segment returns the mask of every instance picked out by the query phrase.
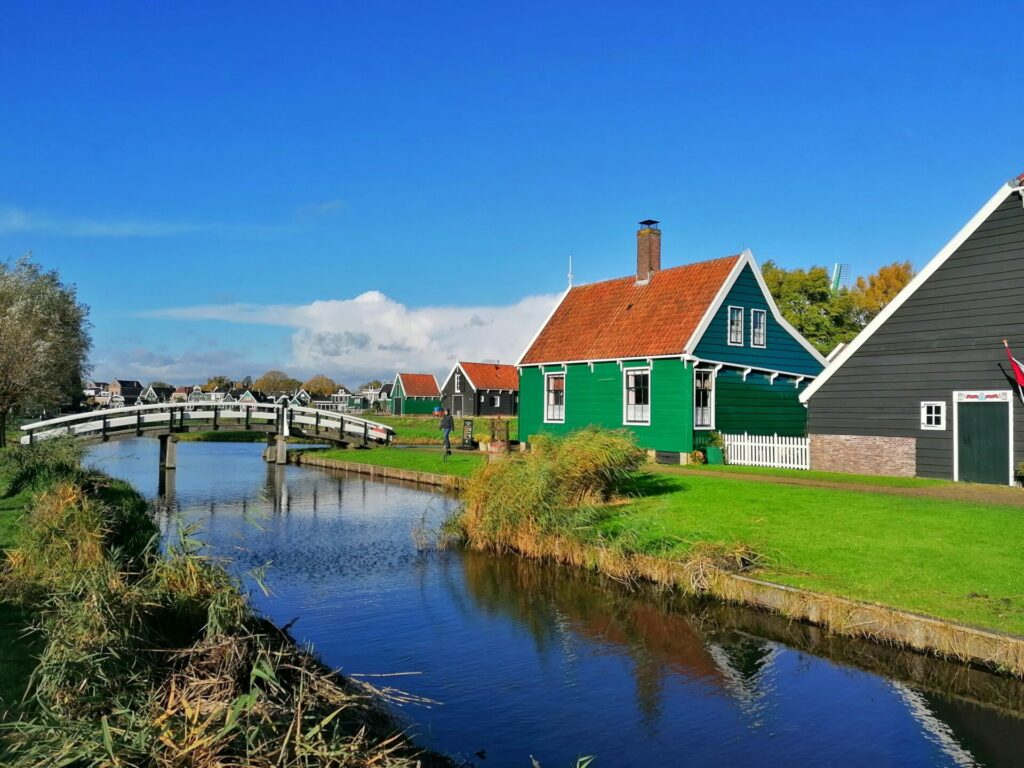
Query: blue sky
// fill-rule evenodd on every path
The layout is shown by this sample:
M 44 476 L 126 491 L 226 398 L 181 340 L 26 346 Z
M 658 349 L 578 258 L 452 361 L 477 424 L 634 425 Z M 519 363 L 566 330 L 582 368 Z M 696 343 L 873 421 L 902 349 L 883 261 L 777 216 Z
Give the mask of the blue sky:
M 665 267 L 752 249 L 756 257 L 790 266 L 850 262 L 856 275 L 908 257 L 921 267 L 1006 179 L 1024 171 L 1024 68 L 1017 53 L 1020 3 L 505 3 L 102 3 L 7 2 L 4 6 L 0 66 L 0 259 L 28 252 L 72 281 L 93 310 L 96 377 L 137 376 L 186 383 L 214 373 L 257 375 L 273 365 L 304 375 L 322 370 L 350 384 L 402 369 L 446 370 L 453 356 L 512 360 L 563 287 L 570 252 L 579 283 L 627 274 L 633 269 L 635 222 L 648 217 L 662 220 Z

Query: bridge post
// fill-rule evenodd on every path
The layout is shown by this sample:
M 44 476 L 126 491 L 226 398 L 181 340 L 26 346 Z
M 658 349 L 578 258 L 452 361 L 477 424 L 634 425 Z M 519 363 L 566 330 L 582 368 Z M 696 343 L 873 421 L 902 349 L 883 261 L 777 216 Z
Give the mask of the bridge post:
M 287 437 L 278 435 L 275 439 L 276 444 L 275 449 L 275 463 L 279 465 L 287 464 Z
M 159 436 L 159 463 L 161 469 L 176 469 L 176 449 L 178 441 L 178 437 L 172 434 Z

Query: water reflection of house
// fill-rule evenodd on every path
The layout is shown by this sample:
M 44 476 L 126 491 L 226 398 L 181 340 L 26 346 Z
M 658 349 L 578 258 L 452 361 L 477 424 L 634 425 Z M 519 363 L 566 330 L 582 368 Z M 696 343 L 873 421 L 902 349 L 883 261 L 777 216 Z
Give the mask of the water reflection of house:
M 464 556 L 466 578 L 470 594 L 489 609 L 509 614 L 530 629 L 538 643 L 555 646 L 558 634 L 568 630 L 578 636 L 603 645 L 613 645 L 632 659 L 640 707 L 649 718 L 657 717 L 660 707 L 665 676 L 675 675 L 700 682 L 740 703 L 745 709 L 763 697 L 763 680 L 778 652 L 776 643 L 751 636 L 737 634 L 711 639 L 696 626 L 689 615 L 669 609 L 651 596 L 621 593 L 588 574 L 559 569 L 526 560 L 467 552 Z

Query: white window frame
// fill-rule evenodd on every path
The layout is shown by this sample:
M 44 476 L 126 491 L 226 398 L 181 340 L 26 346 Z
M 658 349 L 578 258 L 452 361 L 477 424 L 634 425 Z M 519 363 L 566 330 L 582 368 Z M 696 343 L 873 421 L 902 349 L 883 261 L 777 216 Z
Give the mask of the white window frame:
M 753 348 L 765 349 L 767 345 L 767 311 L 762 309 L 751 309 L 750 345 Z M 755 317 L 759 315 L 762 319 L 762 336 L 761 343 L 757 343 L 755 332 Z
M 454 376 L 454 393 L 459 394 L 462 392 L 461 385 L 461 373 L 456 372 Z
M 567 377 L 565 371 L 544 373 L 544 386 L 542 402 L 543 408 L 543 423 L 560 424 L 565 422 L 566 398 L 566 381 Z M 549 389 L 548 380 L 553 377 L 561 377 L 563 381 L 563 391 L 562 416 L 560 419 L 554 418 L 549 418 L 549 410 L 548 397 Z
M 745 308 L 741 306 L 729 305 L 727 313 L 727 346 L 744 347 L 745 323 Z M 734 310 L 738 310 L 740 314 L 740 324 L 739 341 L 733 341 L 732 331 L 733 327 L 732 319 Z
M 713 368 L 694 368 L 694 375 L 692 406 L 693 428 L 697 431 L 709 431 L 715 429 L 716 416 L 715 411 L 716 389 L 716 384 L 717 370 Z M 697 425 L 697 409 L 696 400 L 698 388 L 697 385 L 697 375 L 701 373 L 708 373 L 710 376 L 710 394 L 708 407 L 710 415 L 710 425 Z
M 637 366 L 627 367 L 623 366 L 623 375 L 622 380 L 623 392 L 622 396 L 623 402 L 623 425 L 630 426 L 649 426 L 651 423 L 651 410 L 653 402 L 652 385 L 653 379 L 651 366 Z M 647 390 L 648 394 L 647 415 L 646 420 L 629 420 L 628 415 L 629 408 L 628 397 L 628 378 L 630 374 L 637 374 L 642 373 L 647 374 L 648 380 Z
M 921 401 L 920 406 L 920 427 L 922 430 L 935 431 L 945 431 L 947 422 L 946 415 L 946 405 L 945 401 Z M 929 408 L 937 408 L 938 412 L 939 424 L 927 424 L 928 416 L 928 410 Z
M 500 408 L 501 404 L 501 394 L 495 394 L 490 396 L 491 401 L 490 403 L 490 407 L 495 408 Z

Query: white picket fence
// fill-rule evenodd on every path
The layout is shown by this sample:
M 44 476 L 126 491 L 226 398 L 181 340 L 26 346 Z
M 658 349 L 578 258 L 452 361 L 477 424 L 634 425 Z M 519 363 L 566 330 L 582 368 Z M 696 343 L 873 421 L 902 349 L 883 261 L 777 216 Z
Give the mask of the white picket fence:
M 752 435 L 744 434 L 722 434 L 725 444 L 726 463 L 730 464 L 795 469 L 810 469 L 809 441 L 807 437 L 797 437 L 773 435 Z

